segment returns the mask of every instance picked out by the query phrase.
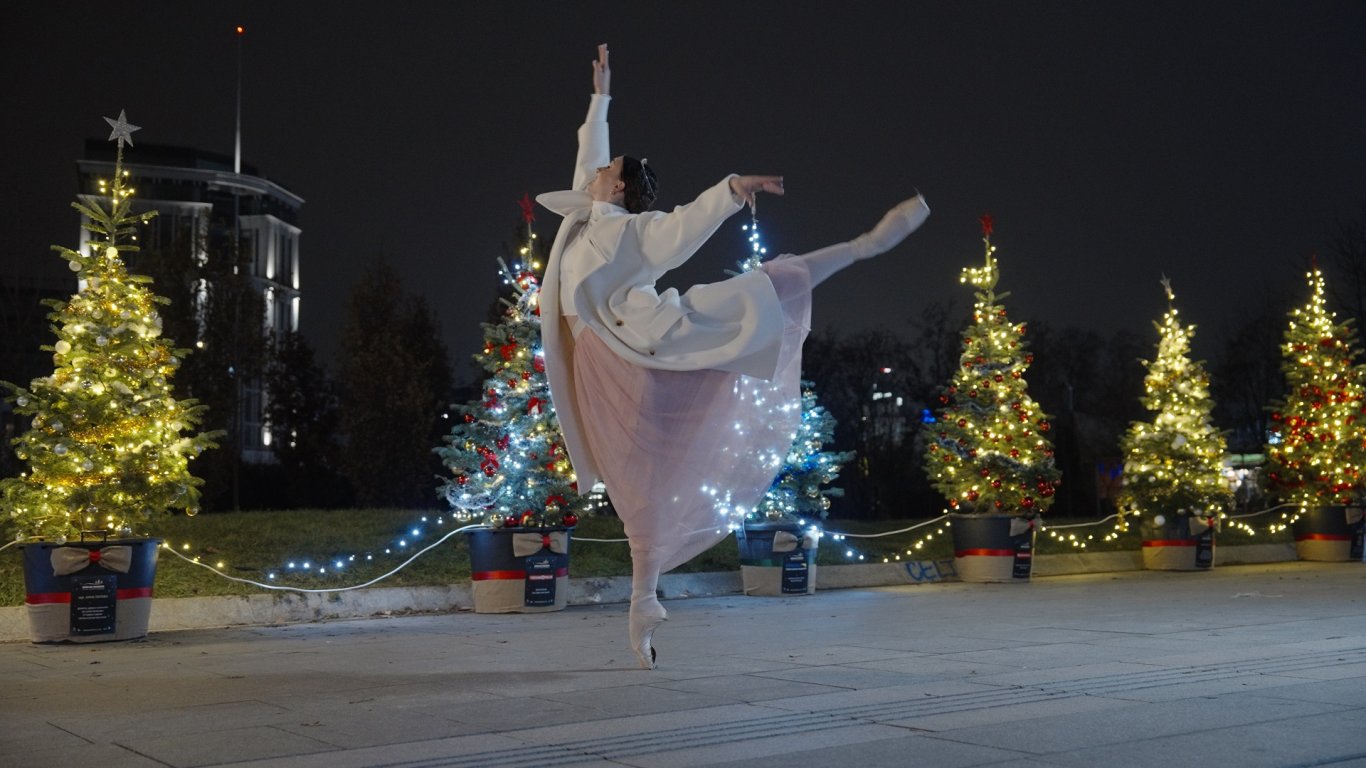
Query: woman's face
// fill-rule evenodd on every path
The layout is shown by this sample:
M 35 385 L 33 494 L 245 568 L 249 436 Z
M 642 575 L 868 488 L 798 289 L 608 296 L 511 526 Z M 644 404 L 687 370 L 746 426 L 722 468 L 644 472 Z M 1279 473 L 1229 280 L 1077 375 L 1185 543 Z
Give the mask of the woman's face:
M 623 200 L 624 184 L 621 178 L 623 162 L 623 156 L 617 156 L 606 166 L 598 168 L 594 179 L 589 183 L 588 190 L 593 200 L 608 202 L 619 203 Z

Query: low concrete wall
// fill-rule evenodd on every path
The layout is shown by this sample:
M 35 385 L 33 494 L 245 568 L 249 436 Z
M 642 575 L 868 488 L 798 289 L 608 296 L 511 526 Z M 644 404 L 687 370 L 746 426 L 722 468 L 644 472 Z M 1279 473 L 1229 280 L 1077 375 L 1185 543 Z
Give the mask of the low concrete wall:
M 329 593 L 275 592 L 245 596 L 178 598 L 155 599 L 148 629 L 153 632 L 235 626 L 263 626 L 334 619 L 388 616 L 416 613 L 446 613 L 473 609 L 469 582 L 443 586 L 386 588 L 380 587 Z M 821 590 L 923 584 L 957 580 L 952 559 L 943 560 L 819 566 L 817 588 Z M 1034 560 L 1034 575 L 1046 576 L 1142 570 L 1142 553 L 1125 551 L 1039 555 Z M 659 586 L 667 600 L 742 593 L 739 571 L 719 573 L 675 573 L 662 575 Z M 630 599 L 630 577 L 570 578 L 570 605 L 624 603 Z M 1297 559 L 1293 543 L 1216 547 L 1216 565 L 1278 562 Z M 28 641 L 29 633 L 26 606 L 0 607 L 0 642 Z

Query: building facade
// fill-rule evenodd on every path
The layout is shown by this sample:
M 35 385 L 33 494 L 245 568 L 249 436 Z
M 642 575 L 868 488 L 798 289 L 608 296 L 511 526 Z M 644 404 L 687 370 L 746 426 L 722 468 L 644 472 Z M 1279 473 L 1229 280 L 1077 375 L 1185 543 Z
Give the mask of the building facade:
M 144 250 L 171 251 L 201 267 L 211 258 L 242 254 L 234 269 L 247 268 L 249 285 L 263 301 L 263 329 L 278 334 L 298 331 L 301 299 L 299 214 L 304 200 L 280 184 L 262 177 L 249 167 L 236 174 L 232 157 L 185 148 L 139 144 L 132 153 L 125 153 L 124 168 L 136 191 L 133 198 L 135 211 L 154 210 L 159 213 L 141 231 L 139 244 Z M 245 377 L 236 383 L 238 408 L 236 430 L 240 440 L 242 461 L 254 463 L 272 462 L 271 435 L 265 416 L 270 397 L 260 377 Z M 84 158 L 78 161 L 80 199 L 108 205 L 106 189 L 115 170 L 115 148 L 103 141 L 89 140 Z M 209 288 L 201 279 L 192 289 L 200 311 Z M 198 311 L 200 337 L 193 344 L 203 344 L 205 315 Z M 81 250 L 85 250 L 91 235 L 81 226 Z M 176 343 L 193 346 L 178 338 Z

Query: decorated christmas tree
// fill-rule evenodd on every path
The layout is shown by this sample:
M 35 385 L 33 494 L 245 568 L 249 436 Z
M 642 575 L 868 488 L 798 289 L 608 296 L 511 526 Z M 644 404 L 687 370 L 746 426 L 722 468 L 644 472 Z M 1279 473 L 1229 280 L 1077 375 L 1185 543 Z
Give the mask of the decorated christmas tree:
M 843 495 L 842 489 L 829 485 L 837 479 L 841 467 L 855 456 L 853 452 L 830 452 L 824 450 L 825 444 L 833 440 L 836 421 L 818 402 L 813 382 L 802 381 L 802 416 L 797 435 L 779 473 L 759 504 L 753 516 L 755 520 L 775 521 L 785 519 L 804 521 L 826 518 L 832 499 Z M 759 268 L 767 252 L 760 236 L 756 217 L 751 214 L 751 220 L 744 228 L 748 233 L 749 255 L 738 264 L 743 273 Z
M 1122 486 L 1119 496 L 1121 512 L 1132 511 L 1146 520 L 1181 515 L 1214 520 L 1232 502 L 1230 489 L 1221 473 L 1226 441 L 1212 423 L 1211 415 L 1214 404 L 1210 397 L 1208 376 L 1201 362 L 1190 360 L 1190 342 L 1195 326 L 1182 326 L 1168 279 L 1162 279 L 1169 305 L 1160 323 L 1156 324 L 1159 334 L 1156 359 L 1146 362 L 1145 393 L 1141 402 L 1154 415 L 1151 422 L 1133 422 L 1121 443 L 1125 458 Z
M 1052 502 L 1061 477 L 1055 465 L 1048 418 L 1028 394 L 1024 375 L 1034 358 L 1025 350 L 1025 324 L 1011 324 L 1002 302 L 1009 294 L 994 292 L 1000 273 L 991 240 L 991 216 L 982 216 L 985 265 L 979 268 L 965 268 L 960 281 L 976 287 L 973 320 L 963 331 L 960 365 L 941 394 L 935 423 L 927 426 L 928 443 L 924 466 L 932 485 L 944 495 L 953 511 L 963 513 L 996 513 L 1026 515 L 1045 512 Z
M 842 489 L 830 485 L 837 477 L 842 466 L 853 458 L 854 452 L 831 452 L 823 450 L 825 444 L 833 439 L 837 420 L 818 404 L 813 382 L 802 381 L 802 417 L 798 433 L 778 475 L 758 505 L 756 519 L 777 520 L 785 518 L 806 521 L 826 518 L 832 499 L 843 495 Z
M 1287 389 L 1285 399 L 1272 405 L 1273 436 L 1267 447 L 1269 488 L 1281 501 L 1307 507 L 1350 504 L 1360 500 L 1363 484 L 1362 469 L 1366 456 L 1366 429 L 1362 428 L 1366 405 L 1363 395 L 1363 369 L 1354 362 L 1357 356 L 1355 331 L 1349 322 L 1336 323 L 1334 314 L 1326 309 L 1324 277 L 1316 264 L 1307 275 L 1312 297 L 1306 305 L 1292 310 L 1282 346 L 1283 365 Z
M 109 208 L 96 201 L 78 202 L 73 206 L 88 218 L 87 228 L 94 236 L 87 254 L 54 245 L 78 277 L 79 291 L 65 302 L 52 301 L 49 317 L 58 340 L 50 347 L 55 367 L 52 375 L 32 380 L 27 389 L 5 382 L 18 414 L 31 418 L 31 428 L 15 440 L 16 455 L 31 467 L 18 477 L 0 481 L 0 502 L 20 537 L 37 536 L 63 541 L 82 530 L 105 529 L 117 534 L 147 533 L 141 528 L 155 516 L 176 508 L 192 515 L 199 511 L 199 480 L 189 472 L 189 462 L 212 443 L 217 434 L 194 433 L 203 409 L 192 400 L 175 400 L 172 380 L 184 354 L 161 336 L 161 321 L 155 306 L 167 301 L 151 293 L 148 277 L 128 274 L 120 254 L 138 249 L 130 243 L 137 226 L 155 213 L 132 214 L 126 173 L 122 166 L 123 147 L 139 127 L 128 124 L 124 112 L 115 120 L 107 118 L 118 146 L 114 177 L 108 184 Z
M 500 258 L 498 264 L 512 295 L 503 299 L 505 310 L 499 322 L 484 324 L 485 346 L 476 358 L 487 374 L 480 399 L 457 408 L 457 422 L 446 439 L 446 446 L 435 449 L 452 475 L 437 490 L 452 506 L 457 520 L 499 527 L 573 526 L 587 505 L 587 497 L 579 494 L 551 401 L 540 344 L 539 286 L 540 249 L 531 225 L 534 219 L 530 200 L 524 198 L 521 227 L 525 243 L 512 266 Z

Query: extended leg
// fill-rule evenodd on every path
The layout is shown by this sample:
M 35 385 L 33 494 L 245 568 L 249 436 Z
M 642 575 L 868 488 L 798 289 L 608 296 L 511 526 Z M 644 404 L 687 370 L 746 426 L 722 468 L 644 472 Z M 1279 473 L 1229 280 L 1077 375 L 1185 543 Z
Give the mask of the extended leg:
M 811 275 L 812 287 L 822 282 L 833 274 L 857 261 L 884 253 L 902 241 L 923 223 L 929 214 L 929 209 L 922 196 L 918 195 L 892 208 L 872 230 L 851 241 L 830 246 L 799 256 L 806 264 Z

